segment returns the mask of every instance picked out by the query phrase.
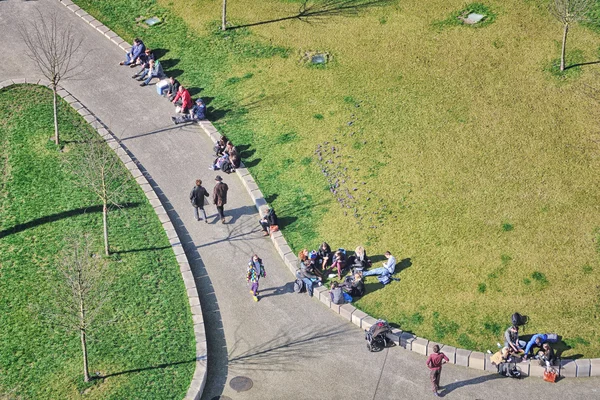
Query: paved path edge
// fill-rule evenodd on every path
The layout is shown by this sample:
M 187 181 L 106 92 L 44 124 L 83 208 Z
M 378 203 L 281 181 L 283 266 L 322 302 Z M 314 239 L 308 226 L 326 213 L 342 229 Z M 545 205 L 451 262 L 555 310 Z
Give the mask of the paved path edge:
M 129 151 L 123 146 L 118 138 L 87 108 L 73 95 L 62 87 L 56 92 L 95 129 L 119 158 L 143 191 L 150 204 L 154 209 L 157 217 L 161 223 L 175 255 L 186 290 L 192 316 L 194 334 L 196 345 L 195 370 L 189 387 L 184 400 L 196 400 L 200 399 L 206 382 L 208 357 L 205 330 L 202 312 L 196 284 L 179 237 L 164 207 L 149 181 L 141 170 L 137 161 L 133 159 Z M 51 88 L 50 82 L 45 80 L 24 78 L 7 80 L 0 82 L 0 90 L 14 85 L 27 84 L 32 84 L 44 86 Z
M 393 333 L 388 337 L 397 345 L 403 348 L 426 356 L 430 354 L 434 345 L 438 344 L 441 350 L 449 355 L 450 363 L 483 371 L 496 372 L 496 367 L 491 364 L 489 354 L 462 349 L 418 337 L 408 332 L 404 332 L 400 329 L 393 329 Z M 378 320 L 349 304 L 337 305 L 331 303 L 328 290 L 324 287 L 316 287 L 314 293 L 314 298 L 344 318 L 363 329 L 367 330 Z M 561 377 L 583 377 L 600 376 L 600 358 L 593 359 L 562 359 L 556 369 Z M 114 32 L 90 15 L 70 0 L 58 0 L 66 7 L 80 17 L 108 39 L 125 51 L 129 50 L 131 45 L 120 37 Z M 242 163 L 236 172 L 253 201 L 260 215 L 264 216 L 263 208 L 268 205 L 254 179 Z M 271 234 L 271 240 L 284 263 L 295 278 L 298 264 L 298 259 L 280 231 Z M 542 376 L 544 369 L 535 361 L 528 361 L 517 364 L 521 370 L 523 375 L 530 376 Z M 221 135 L 210 121 L 204 120 L 197 123 L 213 142 L 218 141 Z M 197 376 L 196 372 L 185 399 L 199 399 L 206 380 L 206 367 L 204 367 L 204 378 L 197 398 L 189 396 Z

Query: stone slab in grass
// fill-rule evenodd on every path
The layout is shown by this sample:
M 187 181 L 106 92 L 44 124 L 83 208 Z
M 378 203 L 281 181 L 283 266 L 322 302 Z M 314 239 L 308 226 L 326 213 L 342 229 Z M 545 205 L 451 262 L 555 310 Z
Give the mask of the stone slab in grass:
M 577 366 L 575 362 L 575 360 L 569 359 L 562 359 L 560 365 L 560 376 L 562 377 L 573 378 L 577 376 Z
M 576 367 L 576 376 L 579 377 L 590 377 L 591 364 L 591 360 L 589 359 L 577 359 L 576 361 L 575 359 Z
M 469 367 L 472 368 L 480 370 L 485 370 L 485 358 L 484 353 L 480 352 L 472 352 L 469 356 Z
M 594 358 L 596 359 L 591 359 L 590 362 L 591 367 L 590 370 L 590 376 L 596 376 L 596 377 L 600 376 L 600 358 Z
M 412 342 L 412 351 L 423 355 L 427 355 L 427 347 L 429 342 L 427 339 L 418 337 Z
M 339 313 L 343 318 L 349 320 L 347 321 L 352 321 L 352 314 L 357 310 L 356 307 L 355 307 L 350 304 L 345 304 L 340 307 Z
M 461 349 L 457 349 L 456 352 L 455 359 L 456 357 L 456 363 L 454 364 L 462 366 L 467 367 L 468 367 L 469 363 L 469 356 L 471 352 L 470 350 Z
M 364 318 L 368 317 L 368 314 L 367 314 L 362 311 L 357 309 L 357 310 L 353 312 L 351 322 L 359 327 L 361 327 L 361 323 Z

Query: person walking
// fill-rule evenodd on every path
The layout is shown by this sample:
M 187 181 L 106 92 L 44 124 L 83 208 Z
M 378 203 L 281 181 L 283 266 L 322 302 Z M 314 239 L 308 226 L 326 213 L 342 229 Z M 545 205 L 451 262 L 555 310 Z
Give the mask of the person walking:
M 258 302 L 259 298 L 259 281 L 261 277 L 266 278 L 266 274 L 262 260 L 255 253 L 252 258 L 248 264 L 247 277 L 247 282 L 251 284 L 251 292 L 253 295 L 254 302 Z
M 195 186 L 190 193 L 190 199 L 191 203 L 194 208 L 194 215 L 196 220 L 199 221 L 202 219 L 199 216 L 199 209 L 202 213 L 204 218 L 205 223 L 207 223 L 207 217 L 204 208 L 205 203 L 206 199 L 209 195 L 207 191 L 202 185 L 202 181 L 197 178 Z
M 224 210 L 224 206 L 227 201 L 227 196 L 228 188 L 227 184 L 223 183 L 220 174 L 215 177 L 216 184 L 213 191 L 213 203 L 215 204 L 222 222 L 224 225 L 225 221 Z
M 430 378 L 434 394 L 437 397 L 441 396 L 438 394 L 440 378 L 441 376 L 442 364 L 449 361 L 448 357 L 444 353 L 440 352 L 440 348 L 439 345 L 434 345 L 433 349 L 433 353 L 430 354 L 427 359 L 426 364 L 430 371 Z

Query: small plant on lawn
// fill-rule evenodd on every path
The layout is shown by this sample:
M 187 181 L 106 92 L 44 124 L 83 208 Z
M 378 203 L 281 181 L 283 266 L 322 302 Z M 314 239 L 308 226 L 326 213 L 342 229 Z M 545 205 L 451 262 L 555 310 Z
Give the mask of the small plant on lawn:
M 589 15 L 597 1 L 594 0 L 551 0 L 549 7 L 550 12 L 563 26 L 563 34 L 559 67 L 559 71 L 562 72 L 566 69 L 565 61 L 566 51 L 566 45 L 568 32 L 571 25 L 580 22 L 589 22 Z

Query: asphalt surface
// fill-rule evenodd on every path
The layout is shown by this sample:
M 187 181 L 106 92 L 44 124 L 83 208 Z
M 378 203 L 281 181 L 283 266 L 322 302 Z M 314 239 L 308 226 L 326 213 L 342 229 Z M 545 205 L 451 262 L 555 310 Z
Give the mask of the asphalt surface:
M 34 65 L 25 55 L 26 47 L 19 33 L 19 24 L 37 18 L 36 8 L 46 14 L 57 12 L 64 23 L 69 23 L 83 40 L 84 48 L 93 51 L 85 64 L 85 72 L 77 78 L 61 84 L 84 104 L 118 136 L 148 172 L 181 238 L 197 282 L 207 331 L 209 363 L 207 384 L 202 398 L 209 400 L 221 395 L 236 399 L 410 399 L 433 398 L 424 357 L 400 348 L 390 348 L 378 353 L 368 353 L 362 331 L 308 296 L 292 293 L 293 278 L 268 239 L 263 237 L 253 203 L 236 175 L 223 176 L 229 187 L 229 202 L 226 207 L 227 224 L 218 223 L 215 208 L 208 205 L 209 224 L 195 221 L 187 196 L 196 178 L 201 178 L 211 192 L 216 174 L 207 168 L 213 159 L 211 142 L 198 126 L 174 126 L 169 117 L 175 113 L 172 105 L 157 95 L 153 86 L 143 88 L 130 78 L 133 70 L 117 65 L 124 56 L 123 51 L 55 0 L 2 0 L 0 4 L 0 43 L 3 55 L 0 65 L 0 79 L 42 77 Z M 555 398 L 560 399 L 600 399 L 600 378 L 564 379 L 555 384 L 546 383 L 539 378 L 528 378 L 519 381 L 448 364 L 443 370 L 441 382 L 448 397 L 459 399 L 504 399 L 510 396 L 519 399 Z M 261 283 L 262 299 L 257 304 L 253 301 L 245 282 L 245 266 L 253 253 L 257 253 L 265 262 L 267 276 Z M 235 376 L 249 377 L 253 383 L 252 389 L 238 393 L 228 385 Z

